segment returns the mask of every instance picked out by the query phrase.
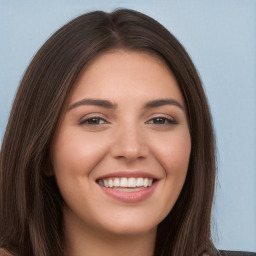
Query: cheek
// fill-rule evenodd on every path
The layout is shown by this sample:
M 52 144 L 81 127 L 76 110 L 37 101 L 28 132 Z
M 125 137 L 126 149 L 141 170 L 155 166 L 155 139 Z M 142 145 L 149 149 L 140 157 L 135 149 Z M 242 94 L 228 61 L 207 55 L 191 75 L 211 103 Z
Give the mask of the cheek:
M 75 209 L 75 212 L 80 212 L 81 216 L 83 211 L 90 209 L 90 203 L 98 201 L 93 197 L 93 182 L 93 170 L 99 163 L 107 151 L 106 149 L 107 145 L 102 145 L 102 138 L 97 138 L 97 136 L 87 136 L 82 132 L 72 132 L 67 129 L 64 131 L 59 133 L 55 143 L 52 148 L 52 160 L 53 168 L 57 183 L 63 198 L 66 203 L 71 209 Z M 85 202 L 82 208 L 81 206 L 81 201 Z
M 101 139 L 94 136 L 83 136 L 83 134 L 76 132 L 69 132 L 67 131 L 60 134 L 55 143 L 52 152 L 54 152 L 52 158 L 54 171 L 57 176 L 60 171 L 62 174 L 77 175 L 88 175 L 97 164 L 104 155 L 106 151 L 105 147 Z
M 177 177 L 186 175 L 188 167 L 190 157 L 191 147 L 191 141 L 189 131 L 180 133 L 176 134 L 173 134 L 173 136 L 167 136 L 160 142 L 155 147 L 155 154 L 165 170 L 167 176 L 172 175 Z
M 173 207 L 179 196 L 185 181 L 187 173 L 190 157 L 191 147 L 191 143 L 189 131 L 184 133 L 176 134 L 173 136 L 169 136 L 155 146 L 155 155 L 158 161 L 161 165 L 164 170 L 165 177 L 163 186 L 164 188 L 164 193 L 161 194 L 162 200 L 162 208 L 165 209 L 162 213 L 164 217 L 170 212 Z

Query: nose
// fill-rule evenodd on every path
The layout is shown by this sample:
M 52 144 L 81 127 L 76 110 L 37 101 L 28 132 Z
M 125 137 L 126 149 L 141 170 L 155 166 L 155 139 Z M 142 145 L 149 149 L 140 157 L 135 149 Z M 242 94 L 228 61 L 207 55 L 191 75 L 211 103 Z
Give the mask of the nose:
M 136 161 L 134 160 L 146 158 L 148 154 L 149 150 L 143 129 L 142 130 L 137 127 L 138 126 L 129 125 L 129 127 L 120 128 L 116 133 L 114 142 L 112 145 L 111 149 L 111 153 L 112 157 L 120 159 L 123 159 L 129 162 Z

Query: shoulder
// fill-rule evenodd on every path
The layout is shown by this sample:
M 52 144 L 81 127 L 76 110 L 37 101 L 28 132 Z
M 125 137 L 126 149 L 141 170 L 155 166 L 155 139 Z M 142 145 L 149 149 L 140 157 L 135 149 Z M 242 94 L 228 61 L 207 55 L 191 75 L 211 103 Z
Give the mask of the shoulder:
M 221 250 L 219 251 L 221 256 L 256 256 L 256 253 L 252 252 L 248 252 L 236 251 L 225 251 Z

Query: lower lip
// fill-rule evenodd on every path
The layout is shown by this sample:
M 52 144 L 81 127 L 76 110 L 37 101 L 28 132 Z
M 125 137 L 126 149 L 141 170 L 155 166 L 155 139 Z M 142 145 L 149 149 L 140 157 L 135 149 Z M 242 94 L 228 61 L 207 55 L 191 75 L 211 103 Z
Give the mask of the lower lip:
M 115 189 L 109 188 L 103 186 L 98 184 L 105 194 L 117 200 L 127 203 L 138 203 L 145 200 L 150 197 L 153 193 L 157 185 L 157 182 L 154 182 L 152 186 L 146 188 L 142 188 L 142 189 L 138 191 L 130 192 L 119 191 Z

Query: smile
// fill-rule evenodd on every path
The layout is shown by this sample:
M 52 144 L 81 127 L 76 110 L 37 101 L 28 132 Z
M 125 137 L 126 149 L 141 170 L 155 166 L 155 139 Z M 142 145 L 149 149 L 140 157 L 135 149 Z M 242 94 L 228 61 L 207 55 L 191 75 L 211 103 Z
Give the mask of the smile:
M 98 180 L 98 184 L 105 187 L 110 188 L 116 189 L 122 191 L 125 189 L 126 192 L 133 191 L 137 189 L 141 189 L 146 188 L 152 186 L 153 182 L 153 178 L 133 177 L 128 177 L 130 178 L 124 177 L 112 177 L 110 178 L 102 179 Z M 135 188 L 133 189 L 130 188 Z
M 99 178 L 96 182 L 104 193 L 114 199 L 126 203 L 138 203 L 143 201 L 151 197 L 158 184 L 158 179 L 149 175 L 137 173 L 132 174 L 130 173 L 119 173 L 116 175 Z

